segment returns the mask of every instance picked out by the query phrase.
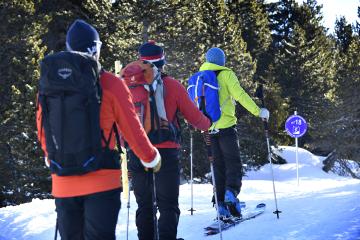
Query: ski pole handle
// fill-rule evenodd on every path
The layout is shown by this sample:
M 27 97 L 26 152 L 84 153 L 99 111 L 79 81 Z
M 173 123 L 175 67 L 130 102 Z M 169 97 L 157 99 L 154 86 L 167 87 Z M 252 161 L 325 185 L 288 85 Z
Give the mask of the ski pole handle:
M 266 132 L 268 132 L 269 128 L 268 127 L 268 120 L 264 119 L 263 118 L 264 127 Z
M 210 162 L 213 162 L 214 159 L 213 156 L 211 144 L 211 140 L 210 135 L 208 131 L 205 131 L 203 135 L 204 139 L 207 149 L 208 158 Z M 205 116 L 207 116 L 205 104 L 205 98 L 206 97 L 202 96 L 199 98 L 201 99 L 200 104 L 200 111 L 202 111 Z
M 261 105 L 264 109 L 265 108 L 265 104 L 263 90 L 263 86 L 261 83 L 256 90 L 256 94 L 255 92 L 256 97 L 258 97 L 261 101 Z M 264 119 L 263 120 L 264 126 L 266 135 L 268 135 L 268 129 L 269 131 L 268 124 L 268 120 Z
M 210 162 L 213 162 L 214 159 L 212 151 L 211 142 L 210 135 L 208 131 L 207 131 L 203 133 L 204 140 L 206 145 L 208 158 Z

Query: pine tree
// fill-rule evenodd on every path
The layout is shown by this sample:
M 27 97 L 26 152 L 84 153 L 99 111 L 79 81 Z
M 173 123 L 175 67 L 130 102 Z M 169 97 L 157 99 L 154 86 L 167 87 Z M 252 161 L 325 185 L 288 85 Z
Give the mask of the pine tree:
M 340 100 L 338 104 L 337 118 L 338 120 L 336 125 L 337 133 L 336 135 L 338 136 L 336 142 L 339 144 L 332 144 L 334 149 L 338 149 L 338 152 L 342 159 L 354 159 L 358 164 L 358 168 L 360 165 L 360 152 L 359 148 L 360 138 L 360 101 L 358 94 L 360 91 L 360 69 L 359 65 L 360 59 L 359 53 L 360 47 L 360 40 L 357 35 L 349 46 L 347 55 L 343 59 L 336 75 L 339 88 L 338 89 L 338 95 Z M 360 174 L 356 176 L 360 179 Z
M 280 124 L 286 116 L 286 105 L 285 100 L 281 98 L 281 89 L 277 83 L 275 83 L 274 77 L 272 72 L 274 56 L 272 46 L 271 48 L 272 38 L 270 27 L 269 16 L 264 1 L 250 0 L 244 0 L 240 1 L 229 1 L 228 5 L 231 13 L 234 17 L 237 24 L 241 27 L 242 35 L 247 45 L 247 49 L 251 54 L 255 61 L 256 65 L 256 71 L 254 74 L 254 80 L 259 84 L 264 84 L 266 92 L 265 97 L 265 101 L 266 107 L 270 109 L 271 115 L 269 125 L 272 138 L 271 139 L 275 142 L 283 142 L 282 126 Z M 255 125 L 253 124 L 252 134 L 245 136 L 250 136 L 254 139 L 247 139 L 243 146 L 256 145 L 259 148 L 253 148 L 252 151 L 263 154 L 250 154 L 256 157 L 261 164 L 266 161 L 266 148 L 264 139 L 262 138 L 254 137 L 263 135 L 263 127 L 261 123 Z M 246 125 L 242 131 L 249 131 L 249 129 L 245 129 Z M 253 142 L 257 140 L 256 144 Z M 248 120 L 253 121 L 253 119 Z
M 272 43 L 273 47 L 280 47 L 283 40 L 288 41 L 290 36 L 293 31 L 295 22 L 294 14 L 294 10 L 298 5 L 295 0 L 280 0 L 280 1 L 267 4 L 267 10 L 269 15 L 270 27 L 272 34 L 273 41 Z
M 354 28 L 354 30 L 359 37 L 360 34 L 360 22 L 358 21 L 356 21 Z M 360 17 L 360 5 L 357 10 L 357 15 L 359 19 Z
M 6 1 L 1 2 L 0 15 L 0 20 L 6 24 L 0 26 L 0 38 L 2 46 L 0 52 L 2 57 L 0 67 L 2 74 L 2 86 L 0 90 L 1 95 L 0 156 L 1 185 L 2 186 L 1 205 L 12 204 L 27 201 L 35 197 L 48 197 L 50 193 L 50 185 L 49 170 L 44 166 L 43 155 L 38 144 L 35 122 L 36 97 L 39 74 L 39 64 L 46 54 L 64 50 L 66 32 L 71 23 L 76 19 L 80 18 L 94 25 L 99 31 L 103 44 L 101 61 L 106 68 L 112 68 L 114 59 L 127 51 L 132 52 L 122 41 L 130 42 L 130 37 L 126 34 L 128 25 L 120 23 L 111 3 L 107 1 L 70 1 L 62 0 L 54 4 L 50 1 Z
M 260 60 L 262 55 L 267 52 L 272 40 L 269 25 L 268 16 L 265 10 L 265 5 L 256 0 L 238 0 L 234 1 L 230 1 L 227 5 L 229 8 L 230 13 L 234 18 L 236 24 L 240 25 L 241 29 L 242 36 L 247 45 L 247 51 L 251 52 L 252 57 L 258 61 Z
M 348 24 L 345 17 L 340 17 L 340 19 L 337 19 L 335 23 L 335 33 L 337 41 L 336 40 L 337 45 L 341 50 L 343 52 L 347 52 L 348 49 L 353 39 L 353 32 L 351 24 Z
M 331 153 L 325 162 L 325 171 L 334 170 L 334 165 L 336 161 L 338 167 L 339 166 L 337 170 L 346 175 L 349 175 L 356 178 L 360 178 L 360 175 L 352 169 L 360 169 L 360 156 L 359 145 L 360 139 L 359 124 L 360 114 L 359 99 L 357 95 L 360 90 L 360 75 L 359 60 L 360 40 L 358 35 L 351 35 L 352 42 L 348 45 L 346 52 L 343 52 L 342 44 L 337 46 L 340 53 L 337 58 L 336 73 L 335 77 L 336 83 L 336 90 L 334 93 L 336 101 L 330 110 L 328 119 L 322 124 L 324 125 L 322 130 L 326 132 L 326 135 L 320 139 L 318 144 L 324 149 L 328 149 Z M 350 163 L 348 159 L 355 160 L 354 164 Z M 343 39 L 336 39 L 339 42 Z
M 273 43 L 277 50 L 275 65 L 276 80 L 282 88 L 282 93 L 284 98 L 289 99 L 290 109 L 298 111 L 309 122 L 309 131 L 307 135 L 302 138 L 302 142 L 311 143 L 311 140 L 320 137 L 321 133 L 316 130 L 327 117 L 323 109 L 329 107 L 332 103 L 332 92 L 334 85 L 333 74 L 334 76 L 334 56 L 331 50 L 335 47 L 326 35 L 326 29 L 321 24 L 321 8 L 315 0 L 309 0 L 300 6 L 295 3 L 288 5 L 288 1 L 280 1 L 286 3 L 279 9 L 287 14 L 280 15 L 286 17 L 283 19 L 277 17 L 274 26 L 275 34 L 283 38 L 274 38 L 279 42 Z M 288 27 L 285 32 L 283 27 L 284 25 Z M 288 7 L 286 12 L 284 6 Z
M 0 28 L 1 56 L 1 62 L 0 67 L 2 74 L 2 86 L 0 90 L 1 100 L 0 150 L 1 168 L 3 172 L 0 174 L 8 177 L 5 182 L 1 182 L 4 193 L 0 205 L 4 205 L 16 203 L 31 199 L 31 197 L 41 196 L 48 185 L 47 176 L 43 171 L 43 162 L 39 156 L 39 151 L 36 143 L 35 121 L 36 95 L 36 90 L 35 86 L 39 75 L 38 67 L 39 61 L 43 56 L 46 48 L 43 46 L 40 37 L 44 32 L 48 18 L 39 18 L 36 13 L 36 5 L 31 1 L 8 1 L 1 3 L 1 10 L 0 19 L 3 23 Z

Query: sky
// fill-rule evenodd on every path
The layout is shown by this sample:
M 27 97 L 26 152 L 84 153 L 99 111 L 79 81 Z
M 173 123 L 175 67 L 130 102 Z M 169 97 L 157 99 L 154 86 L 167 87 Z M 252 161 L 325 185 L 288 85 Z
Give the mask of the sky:
M 359 21 L 358 17 L 357 16 L 357 9 L 359 5 L 360 7 L 360 1 L 358 0 L 318 0 L 318 3 L 323 5 L 324 25 L 324 26 L 328 27 L 330 32 L 333 32 L 334 25 L 336 20 L 336 18 L 340 18 L 341 16 L 345 16 L 345 19 L 346 17 L 348 23 L 355 23 L 357 19 Z M 298 2 L 302 2 L 302 0 L 298 0 Z
M 333 173 L 326 173 L 322 171 L 324 157 L 316 156 L 306 150 L 299 148 L 298 166 L 296 162 L 295 147 L 282 147 L 274 151 L 287 160 L 287 164 L 273 165 L 278 210 L 282 211 L 278 220 L 273 212 L 276 208 L 274 198 L 270 164 L 265 165 L 257 171 L 247 172 L 243 180 L 243 184 L 239 199 L 245 202 L 248 208 L 252 208 L 262 202 L 266 204 L 266 209 L 263 214 L 255 218 L 244 222 L 223 232 L 223 240 L 360 240 L 360 205 L 359 201 L 360 189 L 360 180 L 339 176 Z M 54 230 L 56 217 L 54 200 L 50 199 L 43 200 L 33 199 L 32 202 L 19 205 L 0 208 L 0 240 L 45 240 L 54 239 Z M 192 216 L 188 210 L 191 206 L 191 185 L 183 183 L 180 187 L 179 205 L 181 212 L 177 235 L 187 240 L 220 240 L 220 235 L 204 236 L 204 228 L 212 223 L 217 213 L 211 204 L 212 192 L 212 186 L 208 184 L 194 184 L 193 207 L 196 210 Z M 122 207 L 119 217 L 116 231 L 117 239 L 122 240 L 127 239 L 127 201 L 122 194 Z M 136 201 L 131 190 L 129 216 L 128 240 L 137 240 L 137 230 L 135 224 Z M 299 185 L 297 179 L 297 165 L 299 170 Z
M 328 28 L 329 28 L 329 33 L 332 33 L 333 31 L 336 18 L 340 18 L 341 16 L 345 16 L 345 19 L 346 17 L 348 23 L 355 23 L 356 20 L 360 21 L 359 20 L 357 16 L 357 9 L 359 5 L 360 7 L 360 0 L 317 0 L 318 3 L 323 5 L 323 10 L 322 8 L 324 18 L 323 21 L 323 25 Z M 304 1 L 302 0 L 297 0 L 297 2 L 301 3 Z M 269 2 L 274 2 L 277 0 L 269 0 Z

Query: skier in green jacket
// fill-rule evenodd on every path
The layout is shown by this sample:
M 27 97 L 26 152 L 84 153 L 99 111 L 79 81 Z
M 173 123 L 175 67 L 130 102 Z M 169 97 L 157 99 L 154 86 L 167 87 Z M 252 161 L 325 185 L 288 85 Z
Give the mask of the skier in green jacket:
M 213 150 L 214 160 L 214 170 L 220 218 L 226 218 L 231 215 L 236 216 L 241 216 L 240 204 L 237 197 L 240 192 L 242 181 L 242 165 L 239 153 L 239 148 L 237 138 L 237 132 L 236 127 L 237 119 L 235 115 L 235 100 L 239 103 L 252 114 L 255 116 L 268 120 L 269 116 L 269 111 L 265 108 L 259 108 L 256 104 L 244 90 L 240 85 L 238 78 L 232 70 L 224 66 L 226 61 L 225 54 L 222 49 L 213 47 L 206 52 L 206 62 L 200 67 L 200 71 L 209 70 L 218 71 L 217 77 L 219 86 L 219 98 L 221 109 L 221 116 L 219 120 L 213 123 L 209 130 L 211 138 L 211 145 Z

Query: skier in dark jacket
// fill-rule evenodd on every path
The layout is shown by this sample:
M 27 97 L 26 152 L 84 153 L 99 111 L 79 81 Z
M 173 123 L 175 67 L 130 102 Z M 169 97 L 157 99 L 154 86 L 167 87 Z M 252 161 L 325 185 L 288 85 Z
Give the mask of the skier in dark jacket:
M 229 217 L 230 215 L 239 216 L 241 215 L 240 203 L 237 197 L 240 192 L 242 181 L 242 165 L 239 153 L 239 147 L 237 141 L 237 134 L 236 125 L 237 119 L 235 115 L 235 101 L 238 102 L 253 115 L 267 120 L 269 117 L 269 111 L 265 108 L 259 108 L 240 85 L 238 79 L 232 70 L 224 66 L 226 61 L 225 54 L 222 49 L 213 47 L 206 52 L 206 62 L 200 67 L 200 71 L 211 70 L 218 72 L 217 78 L 219 86 L 219 98 L 221 109 L 221 116 L 219 120 L 213 123 L 209 130 L 211 138 L 211 143 L 214 155 L 214 170 L 217 193 L 217 198 L 219 202 L 219 212 L 221 217 Z
M 159 150 L 162 160 L 161 170 L 155 174 L 155 182 L 158 208 L 160 215 L 158 222 L 160 240 L 176 240 L 178 223 L 180 214 L 178 199 L 179 195 L 180 176 L 179 159 L 179 139 L 170 139 L 154 145 Z M 129 166 L 132 176 L 132 182 L 138 207 L 136 214 L 136 223 L 138 231 L 138 236 L 140 240 L 149 240 L 153 239 L 154 233 L 153 205 L 151 185 L 153 184 L 153 176 L 151 171 L 147 171 L 140 163 L 138 158 L 130 153 L 130 159 Z M 177 121 L 177 112 L 181 113 L 187 121 L 195 127 L 202 130 L 207 130 L 211 125 L 210 120 L 199 111 L 189 98 L 186 90 L 179 81 L 165 74 L 161 74 L 164 86 L 164 101 L 166 116 L 168 121 L 175 124 L 179 128 Z M 152 41 L 142 44 L 139 49 L 140 60 L 145 60 L 151 62 L 161 71 L 165 63 L 165 58 L 163 49 Z

